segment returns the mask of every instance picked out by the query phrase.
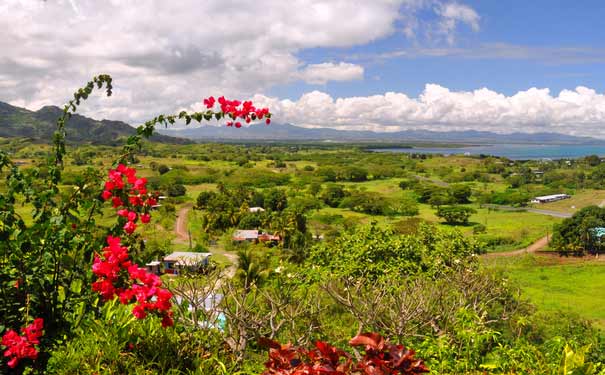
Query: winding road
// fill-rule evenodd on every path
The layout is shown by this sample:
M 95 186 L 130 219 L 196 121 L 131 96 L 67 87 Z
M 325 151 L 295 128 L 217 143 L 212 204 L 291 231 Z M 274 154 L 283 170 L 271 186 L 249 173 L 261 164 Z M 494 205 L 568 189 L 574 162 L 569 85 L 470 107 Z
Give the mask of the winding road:
M 550 240 L 550 236 L 544 236 L 529 246 L 525 248 L 504 252 L 498 252 L 488 253 L 481 256 L 486 258 L 505 257 L 509 257 L 522 255 L 532 253 L 534 253 L 543 249 L 547 246 Z
M 186 204 L 178 211 L 177 218 L 175 224 L 174 232 L 176 236 L 175 240 L 181 243 L 189 243 L 189 233 L 187 225 L 187 220 L 189 211 L 193 208 L 192 204 Z M 237 267 L 238 262 L 238 258 L 236 254 L 230 253 L 226 251 L 220 251 L 218 247 L 214 246 L 210 246 L 208 250 L 214 254 L 218 254 L 222 255 L 230 261 L 231 265 L 226 270 L 227 276 L 231 277 L 235 274 Z

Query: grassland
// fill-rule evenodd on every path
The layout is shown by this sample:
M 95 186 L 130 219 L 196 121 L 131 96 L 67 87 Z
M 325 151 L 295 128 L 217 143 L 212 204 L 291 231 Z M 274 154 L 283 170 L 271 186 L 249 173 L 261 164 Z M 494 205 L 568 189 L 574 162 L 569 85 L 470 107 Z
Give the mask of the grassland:
M 580 190 L 575 192 L 570 199 L 547 203 L 534 205 L 534 207 L 542 209 L 560 212 L 573 213 L 584 207 L 591 205 L 599 205 L 603 206 L 605 203 L 605 190 L 585 189 L 587 190 Z
M 486 260 L 485 265 L 500 268 L 509 278 L 521 288 L 524 297 L 541 309 L 549 311 L 562 311 L 574 313 L 584 318 L 592 320 L 599 328 L 605 328 L 605 279 L 605 262 L 570 259 L 561 259 L 553 257 L 527 255 L 519 258 L 499 258 Z

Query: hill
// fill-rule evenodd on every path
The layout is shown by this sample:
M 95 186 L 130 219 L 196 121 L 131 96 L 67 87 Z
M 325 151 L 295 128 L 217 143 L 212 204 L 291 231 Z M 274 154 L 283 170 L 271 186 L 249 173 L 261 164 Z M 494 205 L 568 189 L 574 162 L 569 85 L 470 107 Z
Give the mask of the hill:
M 440 132 L 421 130 L 410 130 L 395 132 L 381 132 L 340 130 L 328 128 L 305 128 L 289 124 L 281 124 L 273 123 L 269 126 L 258 124 L 236 130 L 231 128 L 212 126 L 178 129 L 160 129 L 159 131 L 163 134 L 198 140 L 255 140 L 308 141 L 359 142 L 382 142 L 389 143 L 418 141 L 423 142 L 464 143 L 530 143 L 571 144 L 585 144 L 602 143 L 602 141 L 592 138 L 571 136 L 555 133 L 523 133 L 501 134 L 483 131 L 462 131 Z
M 51 140 L 56 127 L 55 122 L 62 113 L 61 108 L 54 106 L 46 106 L 37 111 L 32 111 L 0 102 L 0 136 L 5 138 L 22 137 L 44 142 Z M 67 141 L 73 143 L 84 143 L 114 145 L 121 144 L 121 140 L 136 133 L 135 128 L 121 121 L 97 120 L 76 114 L 66 123 L 66 131 Z M 165 143 L 180 144 L 192 143 L 190 140 L 163 135 L 155 135 L 152 140 Z

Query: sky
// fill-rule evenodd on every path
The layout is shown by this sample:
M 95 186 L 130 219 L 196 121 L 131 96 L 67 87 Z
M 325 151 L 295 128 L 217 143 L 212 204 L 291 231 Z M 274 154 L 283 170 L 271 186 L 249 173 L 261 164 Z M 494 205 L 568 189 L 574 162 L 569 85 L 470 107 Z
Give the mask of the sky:
M 69 100 L 74 90 L 99 73 L 111 74 L 115 89 L 112 98 L 103 98 L 99 94 L 82 106 L 82 113 L 100 119 L 122 120 L 135 125 L 159 114 L 203 109 L 202 99 L 211 95 L 253 100 L 257 105 L 267 105 L 274 114 L 273 122 L 310 127 L 326 127 L 354 130 L 394 131 L 420 129 L 440 131 L 481 130 L 503 133 L 520 132 L 552 132 L 605 138 L 605 33 L 601 20 L 605 17 L 605 3 L 601 0 L 507 0 L 365 0 L 203 0 L 1 0 L 0 13 L 0 101 L 34 110 L 46 105 L 60 105 Z

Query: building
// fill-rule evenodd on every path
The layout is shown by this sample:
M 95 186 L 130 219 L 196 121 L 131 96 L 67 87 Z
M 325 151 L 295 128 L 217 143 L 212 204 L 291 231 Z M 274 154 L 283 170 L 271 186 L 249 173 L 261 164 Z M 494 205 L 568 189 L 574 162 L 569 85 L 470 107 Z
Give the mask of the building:
M 147 263 L 145 266 L 147 271 L 154 274 L 159 275 L 161 272 L 161 262 L 159 261 L 154 261 Z
M 237 230 L 233 233 L 232 237 L 233 241 L 241 242 L 245 241 L 252 242 L 256 242 L 258 241 L 259 231 L 257 230 Z
M 265 212 L 265 209 L 261 207 L 250 207 L 248 211 L 252 213 Z
M 244 242 L 244 241 L 256 243 L 261 242 L 266 242 L 276 243 L 281 241 L 281 237 L 278 235 L 273 235 L 263 232 L 261 233 L 257 230 L 236 230 L 232 237 L 233 241 L 238 242 Z
M 202 268 L 208 265 L 211 253 L 183 252 L 174 252 L 171 254 L 164 257 L 162 261 L 164 266 L 164 273 L 177 275 L 184 270 L 191 272 L 197 272 Z
M 545 203 L 557 201 L 565 199 L 571 198 L 571 196 L 567 194 L 555 194 L 553 195 L 541 196 L 533 198 L 531 202 L 532 203 Z

